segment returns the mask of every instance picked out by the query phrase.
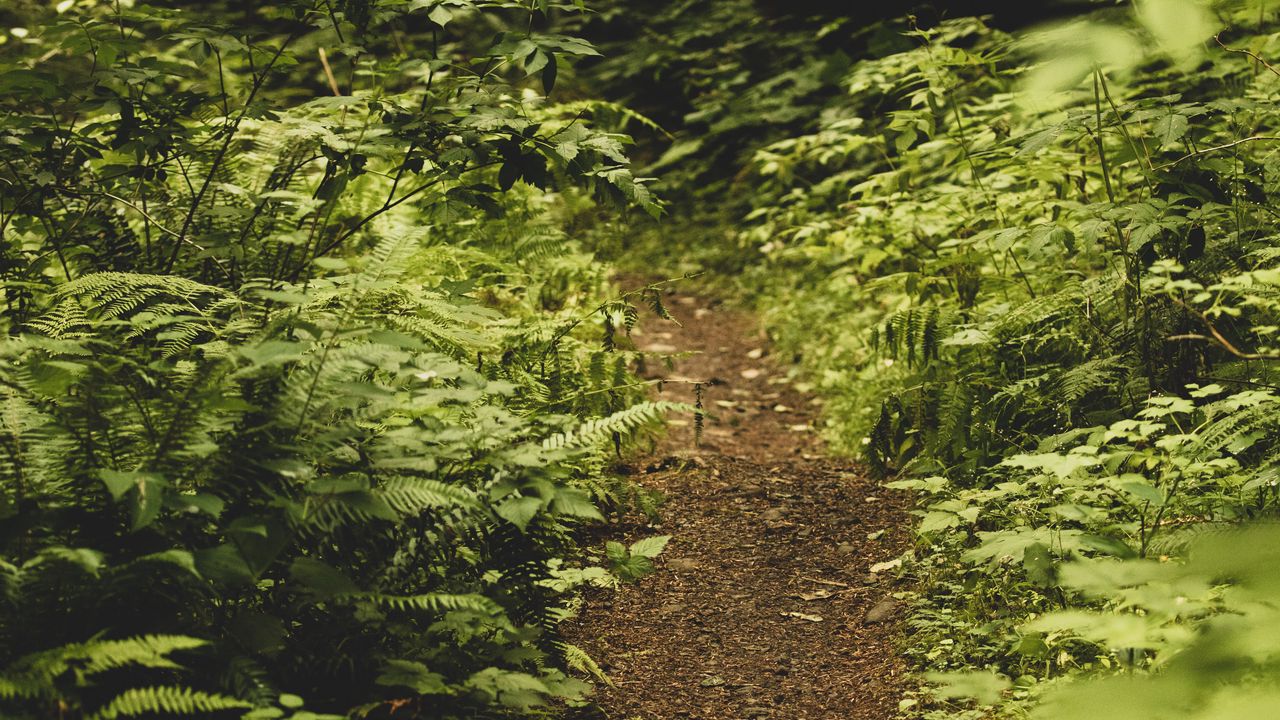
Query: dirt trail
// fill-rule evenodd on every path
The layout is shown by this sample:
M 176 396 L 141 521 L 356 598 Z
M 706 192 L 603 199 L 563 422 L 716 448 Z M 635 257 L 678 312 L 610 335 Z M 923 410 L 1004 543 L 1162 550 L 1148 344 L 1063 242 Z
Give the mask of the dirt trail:
M 775 718 L 821 720 L 882 720 L 895 716 L 905 671 L 893 645 L 902 608 L 892 597 L 892 579 L 869 572 L 872 565 L 898 556 L 908 544 L 909 525 L 902 500 L 884 491 L 854 462 L 828 457 L 814 428 L 818 409 L 815 399 L 792 386 L 753 319 L 705 297 L 678 295 L 669 299 L 684 328 L 651 323 L 635 341 L 643 349 L 697 353 L 650 375 L 711 380 L 703 396 L 708 416 L 701 447 L 694 448 L 692 424 L 677 425 L 654 453 L 623 467 L 641 484 L 668 496 L 658 525 L 632 528 L 634 538 L 657 534 L 674 535 L 659 563 L 659 572 L 617 592 L 591 594 L 568 639 L 587 650 L 617 685 L 599 689 L 596 707 L 575 717 L 632 720 Z M 691 387 L 669 385 L 663 395 L 692 402 Z

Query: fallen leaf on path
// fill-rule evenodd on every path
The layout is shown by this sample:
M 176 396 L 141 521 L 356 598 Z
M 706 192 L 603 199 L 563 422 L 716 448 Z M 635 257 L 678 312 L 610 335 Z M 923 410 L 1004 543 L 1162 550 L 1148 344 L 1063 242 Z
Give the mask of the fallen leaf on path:
M 790 408 L 782 404 L 778 404 L 773 407 L 773 411 L 780 413 L 786 413 L 790 412 Z
M 658 354 L 672 354 L 677 352 L 678 348 L 673 345 L 662 343 L 654 343 L 643 347 L 641 351 Z
M 760 369 L 750 368 L 741 371 L 740 376 L 745 379 L 750 380 L 756 379 L 763 373 Z
M 717 687 L 725 684 L 725 680 L 721 677 L 717 676 L 710 676 L 701 681 L 700 685 L 704 687 Z
M 895 559 L 883 562 L 873 564 L 868 570 L 873 574 L 897 568 L 902 565 L 902 558 L 895 558 Z
M 738 406 L 739 403 L 736 401 L 720 400 L 716 400 L 715 403 L 718 406 L 724 408 L 732 408 Z
M 789 430 L 793 432 L 807 432 L 813 429 L 810 425 L 806 424 L 796 424 L 789 426 Z
M 779 614 L 784 616 L 797 618 L 811 622 L 821 622 L 825 619 L 821 616 L 804 613 L 789 611 L 784 611 Z
M 811 601 L 829 599 L 835 595 L 830 590 L 819 589 L 809 593 L 800 593 L 795 596 L 805 601 Z
M 759 359 L 763 356 L 764 352 L 762 348 L 757 348 L 752 350 L 747 353 L 747 357 L 751 359 Z

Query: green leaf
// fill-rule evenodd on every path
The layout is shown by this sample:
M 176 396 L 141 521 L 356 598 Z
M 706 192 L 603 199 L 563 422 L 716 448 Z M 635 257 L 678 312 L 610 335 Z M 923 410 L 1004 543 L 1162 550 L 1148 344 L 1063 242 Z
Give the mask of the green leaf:
M 1163 504 L 1165 500 L 1165 495 L 1160 489 L 1154 486 L 1143 476 L 1131 474 L 1127 474 L 1119 477 L 1115 483 L 1117 488 L 1139 500 L 1157 505 Z
M 616 563 L 625 560 L 629 553 L 627 547 L 620 543 L 615 541 L 608 541 L 605 546 L 606 556 L 610 561 Z
M 1162 149 L 1176 144 L 1186 133 L 1188 129 L 1188 118 L 1184 115 L 1172 112 L 1158 118 L 1155 123 L 1153 130 L 1156 138 L 1159 142 Z
M 360 592 L 360 588 L 344 574 L 326 563 L 312 558 L 303 557 L 294 560 L 290 567 L 290 577 L 302 586 L 308 594 L 321 599 L 342 595 L 348 595 Z
M 132 530 L 136 531 L 148 526 L 157 519 L 165 502 L 165 492 L 169 484 L 158 476 L 150 475 L 142 475 L 137 482 L 132 492 L 134 500 L 132 516 Z
M 603 515 L 585 492 L 574 488 L 559 488 L 556 493 L 555 499 L 551 505 L 552 511 L 563 515 L 594 520 L 604 520 Z
M 961 524 L 961 519 L 956 513 L 941 511 L 928 511 L 918 526 L 918 532 L 925 534 L 934 533 L 956 527 Z
M 428 13 L 428 16 L 432 22 L 442 27 L 446 26 L 453 18 L 452 12 L 442 4 L 434 6 Z
M 284 623 L 277 617 L 263 613 L 246 611 L 235 616 L 228 625 L 229 632 L 242 647 L 252 653 L 271 653 L 282 649 L 288 634 Z
M 1023 560 L 1023 566 L 1029 580 L 1036 586 L 1045 588 L 1053 586 L 1056 580 L 1055 566 L 1048 547 L 1041 543 L 1036 543 L 1028 546 L 1024 551 Z
M 545 94 L 549 94 L 554 90 L 558 75 L 558 61 L 555 55 L 551 54 L 547 63 L 542 72 L 541 79 Z
M 639 540 L 632 544 L 629 549 L 629 553 L 634 556 L 638 556 L 651 559 L 655 558 L 663 551 L 672 537 L 668 535 L 650 537 Z
M 225 544 L 194 552 L 196 566 L 202 576 L 218 584 L 229 586 L 237 586 L 252 585 L 256 579 L 256 575 L 249 567 L 236 547 L 230 544 Z
M 420 695 L 448 694 L 449 690 L 443 675 L 430 671 L 427 666 L 419 662 L 393 659 L 386 662 L 383 671 L 376 680 L 377 685 L 393 687 L 402 687 L 407 688 Z
M 970 698 L 985 706 L 995 705 L 1000 700 L 1002 693 L 1013 684 L 1006 678 L 989 672 L 975 671 L 971 672 L 949 672 L 945 673 L 933 672 L 924 674 L 927 681 L 935 686 L 931 691 L 935 696 L 944 699 Z
M 510 522 L 524 532 L 528 525 L 543 507 L 543 501 L 538 498 L 516 496 L 509 498 L 498 505 L 495 509 L 498 516 Z
M 117 501 L 121 500 L 125 494 L 137 486 L 142 480 L 144 473 L 132 472 L 123 472 L 111 470 L 100 470 L 99 475 L 112 498 Z

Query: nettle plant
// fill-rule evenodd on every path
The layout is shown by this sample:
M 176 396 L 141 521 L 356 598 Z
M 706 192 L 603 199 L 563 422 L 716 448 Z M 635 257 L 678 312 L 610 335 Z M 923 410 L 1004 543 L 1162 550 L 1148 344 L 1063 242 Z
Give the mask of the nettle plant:
M 445 1 L 296 3 L 263 7 L 60 3 L 20 8 L 25 29 L 0 46 L 0 244 L 5 344 L 0 350 L 0 714 L 17 718 L 159 716 L 316 718 L 325 713 L 438 717 L 499 716 L 581 696 L 587 686 L 567 673 L 593 664 L 555 635 L 577 585 L 611 581 L 605 571 L 576 567 L 572 530 L 628 500 L 604 472 L 605 454 L 675 405 L 641 402 L 620 341 L 646 303 L 666 317 L 655 287 L 609 299 L 599 266 L 560 228 L 563 217 L 603 199 L 657 212 L 653 199 L 627 169 L 623 136 L 592 128 L 593 104 L 554 105 L 544 99 L 571 58 L 595 52 L 584 41 L 537 31 L 547 14 L 581 10 L 574 4 Z
M 1219 616 L 1261 618 L 1270 608 L 1256 608 L 1249 585 L 1274 582 L 1274 569 L 1247 544 L 1256 533 L 1241 535 L 1238 522 L 1273 518 L 1280 498 L 1272 459 L 1278 397 L 1270 390 L 1228 391 L 1212 385 L 1188 388 L 1187 396 L 1154 396 L 1134 418 L 1045 440 L 1039 452 L 1010 455 L 980 487 L 961 487 L 941 477 L 894 481 L 889 486 L 921 493 L 919 532 L 932 549 L 917 571 L 945 579 L 932 583 L 909 624 L 922 635 L 947 635 L 953 642 L 912 651 L 934 668 L 984 667 L 1014 681 L 996 679 L 997 686 L 1023 698 L 1039 695 L 1039 679 L 1091 669 L 1140 668 L 1166 673 L 1179 667 L 1183 683 L 1207 667 L 1189 656 L 1206 642 L 1218 643 Z M 1230 665 L 1212 671 L 1224 682 L 1250 684 L 1256 658 L 1249 651 L 1224 645 L 1216 649 Z M 961 697 L 975 677 L 964 673 L 932 677 Z M 1083 717 L 1074 706 L 1091 691 L 1083 688 L 1045 717 Z M 1182 690 L 1190 705 L 1207 701 L 1208 694 Z M 1222 563 L 1224 557 L 1239 553 L 1240 563 Z

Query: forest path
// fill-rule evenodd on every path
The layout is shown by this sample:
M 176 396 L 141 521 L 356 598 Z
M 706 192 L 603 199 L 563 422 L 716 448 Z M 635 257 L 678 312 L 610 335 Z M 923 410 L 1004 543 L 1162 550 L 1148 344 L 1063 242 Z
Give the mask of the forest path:
M 892 597 L 892 573 L 871 573 L 871 565 L 897 557 L 909 544 L 910 525 L 903 500 L 883 490 L 856 463 L 828 456 L 816 431 L 818 402 L 788 379 L 784 364 L 775 361 L 757 319 L 706 296 L 675 294 L 665 300 L 684 327 L 650 322 L 634 339 L 640 348 L 661 353 L 692 353 L 678 360 L 674 369 L 650 368 L 649 376 L 709 380 L 703 395 L 707 416 L 701 447 L 695 447 L 693 422 L 677 423 L 655 451 L 622 466 L 638 483 L 666 495 L 659 524 L 629 528 L 630 540 L 663 533 L 674 536 L 658 563 L 658 572 L 616 592 L 592 593 L 566 634 L 600 664 L 616 686 L 599 688 L 596 707 L 573 717 L 636 720 L 775 718 L 818 720 L 883 720 L 896 716 L 905 670 L 894 643 L 902 608 Z M 691 385 L 668 384 L 662 396 L 693 403 Z

